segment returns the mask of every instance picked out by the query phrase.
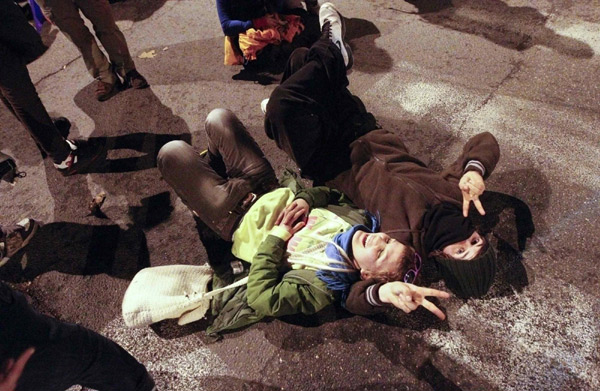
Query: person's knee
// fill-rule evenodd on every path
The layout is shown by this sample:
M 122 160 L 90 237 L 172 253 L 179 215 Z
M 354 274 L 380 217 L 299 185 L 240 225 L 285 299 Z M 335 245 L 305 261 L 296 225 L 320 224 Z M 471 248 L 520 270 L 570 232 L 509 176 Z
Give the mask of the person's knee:
M 290 73 L 292 74 L 299 70 L 306 62 L 306 58 L 309 51 L 309 49 L 305 47 L 301 47 L 294 50 L 290 56 L 288 60 L 288 66 L 290 69 Z
M 205 128 L 223 128 L 225 124 L 233 120 L 236 120 L 237 118 L 234 113 L 230 110 L 221 108 L 214 109 L 207 115 L 205 123 Z
M 207 116 L 205 123 L 205 130 L 209 139 L 209 149 L 214 148 L 219 149 L 222 144 L 225 143 L 234 138 L 236 133 L 243 129 L 243 126 L 241 122 L 231 110 L 220 108 L 215 108 Z M 217 151 L 210 150 L 214 153 Z
M 280 118 L 285 118 L 288 105 L 284 101 L 283 99 L 286 95 L 286 93 L 283 88 L 284 87 L 278 86 L 272 92 L 267 105 L 266 110 L 265 116 L 270 122 L 274 123 L 278 123 Z
M 176 169 L 180 166 L 183 159 L 182 158 L 185 153 L 191 146 L 183 140 L 173 140 L 162 146 L 157 155 L 157 165 L 160 171 L 163 176 L 168 175 L 169 172 Z

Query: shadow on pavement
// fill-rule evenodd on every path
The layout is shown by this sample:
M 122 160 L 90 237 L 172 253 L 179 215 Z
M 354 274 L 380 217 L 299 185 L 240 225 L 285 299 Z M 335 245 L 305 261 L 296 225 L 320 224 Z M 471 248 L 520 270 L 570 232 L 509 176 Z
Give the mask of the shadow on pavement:
M 512 295 L 516 292 L 520 292 L 530 283 L 524 263 L 522 253 L 525 249 L 527 240 L 533 236 L 535 228 L 531 211 L 528 205 L 523 201 L 510 195 L 487 190 L 482 196 L 481 200 L 486 211 L 486 216 L 480 216 L 475 210 L 469 211 L 476 225 L 480 227 L 481 231 L 486 233 L 493 232 L 488 237 L 495 246 L 498 258 L 497 265 L 497 272 L 493 286 L 486 297 L 494 297 Z
M 174 115 L 172 109 L 164 105 L 153 92 L 151 87 L 142 90 L 128 89 L 121 92 L 107 101 L 98 103 L 94 95 L 95 83 L 91 83 L 75 94 L 74 103 L 81 109 L 94 121 L 95 127 L 91 135 L 97 137 L 110 137 L 142 133 L 146 134 L 150 133 L 172 135 L 182 135 L 191 133 L 186 123 L 181 117 Z
M 156 167 L 157 161 L 157 154 L 161 147 L 167 143 L 174 140 L 183 140 L 191 145 L 191 133 L 186 133 L 178 135 L 143 133 L 133 133 L 127 135 L 112 137 L 90 137 L 89 142 L 101 142 L 105 144 L 105 152 L 102 157 L 94 164 L 85 170 L 84 173 L 122 173 L 148 169 Z M 121 150 L 130 150 L 142 153 L 142 156 L 114 158 L 109 157 L 111 151 L 119 151 Z
M 512 7 L 499 0 L 406 0 L 406 2 L 414 5 L 418 10 L 419 15 L 428 22 L 461 32 L 480 36 L 496 44 L 513 50 L 522 51 L 537 45 L 545 46 L 562 54 L 577 58 L 591 58 L 594 54 L 593 49 L 587 44 L 576 39 L 557 34 L 545 25 L 549 18 L 532 7 Z
M 174 140 L 183 140 L 191 144 L 191 134 L 185 120 L 173 114 L 172 110 L 162 104 L 150 88 L 142 90 L 127 90 L 120 93 L 108 101 L 99 103 L 93 95 L 93 82 L 77 93 L 74 99 L 75 103 L 88 115 L 94 120 L 95 127 L 89 140 L 93 142 L 101 141 L 105 143 L 106 154 L 89 168 L 85 173 L 121 173 L 148 169 L 156 166 L 156 156 L 161 147 L 168 142 Z M 134 151 L 138 152 L 135 156 L 131 156 Z
M 346 39 L 350 45 L 352 50 L 354 61 L 353 69 L 370 74 L 388 72 L 393 66 L 393 60 L 386 50 L 377 47 L 375 40 L 381 36 L 379 29 L 370 21 L 364 19 L 354 18 L 346 18 L 346 28 L 347 30 Z
M 144 232 L 139 227 L 133 226 L 125 230 L 116 225 L 89 225 L 73 223 L 59 222 L 42 226 L 26 248 L 19 253 L 4 267 L 0 271 L 0 279 L 15 282 L 25 280 L 30 281 L 42 274 L 53 270 L 68 274 L 79 275 L 92 275 L 104 273 L 117 278 L 130 280 L 142 268 L 150 266 L 148 249 Z
M 215 390 L 246 391 L 279 391 L 283 389 L 278 386 L 272 386 L 255 381 L 242 379 L 224 375 L 222 376 L 208 376 L 202 377 L 202 384 L 206 389 Z
M 144 20 L 151 16 L 165 4 L 168 0 L 148 0 L 142 1 L 132 0 L 128 1 L 122 0 L 113 0 L 112 3 L 113 3 L 112 7 L 115 20 L 130 20 L 136 22 Z
M 148 229 L 152 228 L 168 219 L 174 209 L 171 203 L 170 196 L 170 192 L 166 191 L 158 194 L 141 199 L 141 206 L 129 206 L 129 215 L 135 226 L 141 227 L 144 229 Z
M 279 322 L 273 322 L 268 326 L 260 325 L 270 343 L 279 348 L 289 352 L 301 352 L 313 357 L 314 349 L 333 340 L 338 340 L 346 344 L 357 344 L 364 342 L 371 344 L 394 365 L 402 368 L 410 373 L 416 378 L 428 384 L 433 390 L 446 391 L 458 391 L 462 389 L 439 370 L 432 361 L 432 356 L 436 353 L 423 338 L 421 331 L 410 330 L 390 325 L 389 314 L 395 311 L 388 312 L 371 318 L 367 321 L 364 317 L 347 315 L 344 319 L 338 319 L 334 322 L 324 323 L 316 327 L 306 327 L 308 323 L 289 324 L 290 320 L 297 317 L 291 317 L 281 318 L 287 323 Z M 382 383 L 376 383 L 376 388 L 368 389 L 394 389 L 395 383 Z M 433 327 L 448 331 L 447 323 L 432 320 L 438 324 Z M 398 315 L 403 319 L 414 318 L 414 313 L 407 317 L 404 313 Z M 313 322 L 321 313 L 314 316 L 305 318 L 312 318 Z M 334 312 L 327 309 L 323 313 Z M 489 390 L 496 389 L 490 386 Z M 482 382 L 482 378 L 477 381 Z

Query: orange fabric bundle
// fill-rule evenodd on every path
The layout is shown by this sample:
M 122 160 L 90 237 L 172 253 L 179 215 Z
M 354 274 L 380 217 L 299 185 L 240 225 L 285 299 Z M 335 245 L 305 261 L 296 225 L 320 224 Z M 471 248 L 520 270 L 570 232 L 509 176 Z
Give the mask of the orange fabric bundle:
M 243 59 L 254 60 L 257 58 L 257 53 L 269 44 L 279 45 L 282 41 L 292 42 L 293 38 L 302 31 L 304 27 L 299 16 L 295 15 L 274 15 L 272 16 L 286 22 L 286 24 L 259 30 L 253 28 L 249 29 L 244 33 L 239 34 L 239 47 L 242 53 L 240 53 L 234 45 L 230 37 L 225 37 L 225 65 L 238 65 L 243 64 Z

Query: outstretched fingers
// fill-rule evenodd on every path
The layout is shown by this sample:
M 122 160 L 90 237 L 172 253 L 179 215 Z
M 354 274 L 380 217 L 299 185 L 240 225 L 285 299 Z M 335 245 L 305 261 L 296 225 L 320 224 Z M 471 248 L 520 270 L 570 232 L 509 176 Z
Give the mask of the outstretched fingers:
M 439 318 L 439 319 L 444 320 L 446 316 L 438 307 L 424 297 L 435 297 L 445 299 L 449 298 L 450 294 L 447 292 L 431 288 L 417 287 L 416 286 L 415 291 L 420 297 L 419 304 Z
M 485 215 L 485 211 L 480 200 L 478 196 L 474 197 L 473 198 L 473 202 L 476 208 L 481 215 Z
M 441 320 L 445 320 L 446 316 L 440 309 L 428 300 L 427 299 L 423 299 L 421 303 L 421 305 L 436 316 Z
M 5 391 L 11 391 L 15 389 L 18 381 L 24 369 L 26 364 L 29 359 L 33 354 L 35 352 L 34 348 L 27 348 L 16 361 L 11 360 L 11 361 L 5 370 L 4 376 L 0 380 L 0 390 Z

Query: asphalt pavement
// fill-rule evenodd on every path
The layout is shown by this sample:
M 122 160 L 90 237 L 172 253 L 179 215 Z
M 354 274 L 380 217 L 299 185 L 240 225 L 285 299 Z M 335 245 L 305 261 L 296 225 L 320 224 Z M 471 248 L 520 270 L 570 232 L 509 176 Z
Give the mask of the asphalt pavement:
M 148 266 L 204 263 L 207 257 L 189 211 L 160 177 L 155 158 L 159 147 L 169 140 L 184 139 L 200 150 L 207 146 L 202 123 L 212 108 L 231 108 L 247 126 L 278 171 L 295 166 L 264 134 L 260 102 L 271 93 L 281 75 L 249 74 L 237 66 L 223 66 L 223 40 L 214 0 L 128 0 L 112 5 L 139 70 L 152 86 L 146 90 L 127 90 L 103 103 L 95 101 L 93 83 L 76 48 L 55 28 L 46 23 L 42 34 L 51 49 L 28 67 L 41 98 L 50 114 L 67 116 L 72 122 L 71 136 L 107 138 L 111 147 L 106 162 L 88 174 L 64 178 L 40 154 L 29 135 L 4 107 L 0 107 L 0 145 L 28 175 L 14 185 L 0 184 L 0 220 L 4 225 L 30 216 L 46 223 L 28 247 L 0 270 L 0 277 L 29 294 L 36 307 L 60 319 L 89 327 L 117 341 L 148 367 L 161 390 L 464 390 L 551 391 L 600 389 L 600 286 L 598 270 L 600 219 L 600 7 L 598 0 L 379 0 L 335 2 L 347 20 L 348 39 L 355 56 L 349 86 L 385 128 L 400 134 L 410 150 L 431 166 L 440 169 L 454 160 L 469 136 L 490 130 L 498 139 L 503 157 L 487 183 L 490 223 L 499 252 L 499 272 L 488 296 L 466 301 L 453 297 L 438 304 L 448 316 L 443 323 L 422 309 L 407 317 L 395 310 L 373 318 L 353 316 L 334 306 L 316 315 L 268 320 L 228 335 L 214 344 L 204 338 L 202 321 L 182 328 L 169 321 L 141 329 L 127 329 L 121 316 L 121 299 L 135 271 Z M 107 194 L 101 214 L 90 215 L 88 204 L 100 191 Z

